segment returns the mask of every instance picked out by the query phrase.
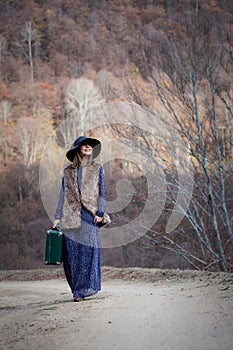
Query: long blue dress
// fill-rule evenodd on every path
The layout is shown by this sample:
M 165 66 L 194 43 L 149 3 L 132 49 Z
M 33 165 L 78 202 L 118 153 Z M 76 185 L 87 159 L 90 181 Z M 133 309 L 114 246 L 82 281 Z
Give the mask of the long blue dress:
M 63 230 L 64 235 L 63 254 L 63 265 L 66 278 L 73 294 L 74 298 L 80 297 L 84 298 L 95 294 L 101 290 L 101 272 L 100 268 L 101 262 L 101 246 L 98 226 L 94 222 L 94 217 L 88 212 L 84 206 L 81 206 L 81 229 L 82 239 L 77 239 L 76 233 L 68 230 L 69 229 Z M 102 217 L 105 211 L 106 203 L 106 197 L 103 166 L 100 166 L 99 173 L 99 180 L 98 182 L 99 188 L 98 209 L 96 215 Z M 56 219 L 61 219 L 62 211 L 64 200 L 64 177 L 63 180 L 59 196 L 58 205 L 54 215 Z M 77 180 L 79 192 L 80 192 L 82 176 L 82 166 L 77 167 Z

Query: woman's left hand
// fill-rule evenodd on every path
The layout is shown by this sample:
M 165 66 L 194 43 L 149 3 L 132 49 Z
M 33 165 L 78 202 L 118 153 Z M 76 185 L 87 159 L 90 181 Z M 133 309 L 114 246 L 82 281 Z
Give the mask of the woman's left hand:
M 96 215 L 94 218 L 94 220 L 95 224 L 96 224 L 102 221 L 103 218 Z

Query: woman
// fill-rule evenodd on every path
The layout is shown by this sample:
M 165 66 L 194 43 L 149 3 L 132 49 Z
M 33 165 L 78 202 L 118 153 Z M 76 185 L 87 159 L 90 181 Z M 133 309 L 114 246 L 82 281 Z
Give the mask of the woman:
M 73 163 L 64 168 L 64 173 L 57 208 L 54 215 L 55 219 L 53 227 L 60 225 L 64 234 L 63 255 L 63 264 L 66 277 L 72 292 L 74 301 L 80 301 L 87 297 L 97 293 L 101 288 L 101 282 L 100 263 L 101 257 L 99 231 L 98 226 L 110 222 L 109 216 L 105 213 L 106 199 L 104 179 L 104 173 L 102 165 L 94 160 L 99 154 L 101 150 L 101 143 L 97 139 L 81 136 L 76 139 L 72 148 L 66 153 L 66 157 Z

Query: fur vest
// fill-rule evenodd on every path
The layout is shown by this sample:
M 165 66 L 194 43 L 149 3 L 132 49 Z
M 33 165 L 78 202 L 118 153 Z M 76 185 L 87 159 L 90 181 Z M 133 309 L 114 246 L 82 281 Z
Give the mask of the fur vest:
M 77 168 L 73 168 L 71 165 L 67 166 L 64 170 L 64 201 L 62 214 L 61 223 L 62 228 L 79 228 L 81 225 L 81 204 L 95 217 L 98 206 L 99 188 L 99 173 L 100 163 L 92 161 L 91 163 L 82 166 L 82 179 L 81 183 L 80 194 L 79 192 L 77 178 Z M 105 223 L 111 222 L 107 214 L 104 214 L 103 222 Z

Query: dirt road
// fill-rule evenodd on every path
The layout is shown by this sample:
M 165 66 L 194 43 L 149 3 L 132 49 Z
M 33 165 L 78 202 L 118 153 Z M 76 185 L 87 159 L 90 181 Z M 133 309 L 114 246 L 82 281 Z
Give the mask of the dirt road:
M 70 350 L 76 349 L 83 350 L 119 350 L 123 349 L 130 350 L 154 349 L 159 350 L 231 350 L 233 342 L 233 285 L 231 280 L 224 284 L 218 283 L 211 283 L 202 277 L 191 280 L 167 281 L 152 283 L 136 280 L 132 281 L 119 279 L 115 280 L 104 280 L 102 287 L 102 291 L 96 296 L 79 303 L 73 303 L 69 289 L 64 278 L 38 281 L 0 281 L 0 349 L 45 350 L 65 349 Z

